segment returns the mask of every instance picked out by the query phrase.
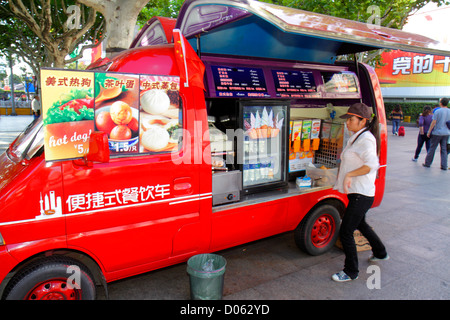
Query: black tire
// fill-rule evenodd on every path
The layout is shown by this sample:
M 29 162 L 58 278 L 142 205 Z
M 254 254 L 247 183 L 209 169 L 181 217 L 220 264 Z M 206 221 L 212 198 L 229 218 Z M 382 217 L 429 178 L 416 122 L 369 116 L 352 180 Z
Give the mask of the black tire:
M 96 296 L 96 290 L 94 280 L 88 268 L 76 260 L 66 257 L 58 257 L 54 256 L 46 259 L 40 260 L 26 267 L 15 275 L 7 287 L 4 294 L 4 298 L 8 300 L 94 300 Z M 70 284 L 72 279 L 79 280 L 80 283 Z M 74 274 L 79 270 L 79 274 Z
M 330 250 L 334 245 L 338 237 L 340 225 L 340 215 L 338 210 L 333 205 L 325 204 L 314 209 L 314 210 L 307 214 L 294 231 L 294 236 L 296 244 L 300 249 L 309 254 L 314 256 L 322 254 Z

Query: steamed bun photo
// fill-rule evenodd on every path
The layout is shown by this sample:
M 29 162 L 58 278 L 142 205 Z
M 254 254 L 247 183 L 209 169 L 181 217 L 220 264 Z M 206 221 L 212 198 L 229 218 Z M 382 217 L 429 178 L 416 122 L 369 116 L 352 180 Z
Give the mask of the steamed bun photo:
M 143 93 L 140 99 L 141 106 L 144 111 L 150 114 L 155 115 L 160 115 L 168 111 L 170 106 L 170 98 L 164 90 L 156 89 L 152 89 Z
M 182 119 L 180 110 L 179 77 L 165 76 L 148 75 L 140 77 L 140 89 L 139 138 L 139 148 L 140 152 L 167 152 L 176 151 L 182 138 L 181 130 L 177 130 L 182 128 L 181 123 Z
M 167 130 L 159 126 L 154 125 L 149 128 L 142 134 L 141 139 L 141 143 L 143 147 L 149 151 L 158 151 L 165 148 L 169 143 L 170 136 Z

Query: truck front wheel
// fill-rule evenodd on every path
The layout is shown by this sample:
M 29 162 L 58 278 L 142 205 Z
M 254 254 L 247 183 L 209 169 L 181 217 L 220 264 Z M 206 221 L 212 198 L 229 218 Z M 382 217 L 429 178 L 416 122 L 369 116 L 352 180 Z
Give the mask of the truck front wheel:
M 310 255 L 319 255 L 324 253 L 331 249 L 337 240 L 340 224 L 340 215 L 338 210 L 333 205 L 325 204 L 318 207 L 306 215 L 295 230 L 294 235 L 295 241 L 298 247 Z
M 95 299 L 96 294 L 96 290 L 93 278 L 87 267 L 75 260 L 65 257 L 52 257 L 32 264 L 28 266 L 16 274 L 8 285 L 5 291 L 4 297 L 9 300 L 90 300 Z

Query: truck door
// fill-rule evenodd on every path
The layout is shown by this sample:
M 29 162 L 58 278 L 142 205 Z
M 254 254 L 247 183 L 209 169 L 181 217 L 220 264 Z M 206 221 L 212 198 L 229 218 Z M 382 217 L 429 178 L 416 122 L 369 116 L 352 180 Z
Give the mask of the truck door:
M 94 164 L 89 168 L 76 161 L 68 161 L 63 164 L 63 168 L 68 246 L 88 252 L 98 258 L 108 272 L 112 272 L 153 262 L 175 256 L 191 253 L 198 250 L 202 226 L 199 211 L 199 175 L 195 165 L 190 164 L 188 170 L 185 163 L 190 163 L 186 158 L 193 154 L 190 149 L 195 147 L 188 139 L 189 134 L 185 134 L 194 123 L 194 112 L 184 108 L 182 117 L 183 136 L 178 148 L 157 152 L 112 155 L 109 163 Z M 173 160 L 174 158 L 183 159 L 182 164 Z M 188 102 L 181 98 L 184 107 Z M 174 252 L 174 243 L 178 244 Z

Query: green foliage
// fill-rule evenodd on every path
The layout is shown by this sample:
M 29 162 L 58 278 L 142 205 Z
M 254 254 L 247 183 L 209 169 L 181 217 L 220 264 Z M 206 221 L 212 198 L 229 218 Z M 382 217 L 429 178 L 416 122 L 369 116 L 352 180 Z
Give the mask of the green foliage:
M 64 63 L 70 63 L 82 57 L 82 53 L 66 60 L 66 56 L 72 53 L 79 45 L 85 48 L 89 42 L 94 42 L 100 39 L 103 28 L 103 17 L 92 8 L 79 4 L 77 0 L 66 0 L 62 1 L 56 0 L 0 0 L 0 49 L 4 54 L 7 47 L 10 51 L 8 55 L 13 54 L 22 58 L 33 70 L 36 75 L 39 66 L 47 66 L 64 67 Z M 70 5 L 77 5 L 80 10 L 80 28 L 68 28 L 67 22 L 70 22 L 73 15 L 66 11 Z
M 434 103 L 413 102 L 399 103 L 389 102 L 385 102 L 385 106 L 386 118 L 389 119 L 389 116 L 395 106 L 400 106 L 404 116 L 410 116 L 411 118 L 411 122 L 415 122 L 419 117 L 419 115 L 423 112 L 423 108 L 426 106 L 430 106 L 432 109 L 437 106 L 438 106 L 438 102 Z
M 148 3 L 139 14 L 137 23 L 141 29 L 149 19 L 155 16 L 174 18 L 178 16 L 179 11 L 184 1 L 185 0 L 150 0 Z

